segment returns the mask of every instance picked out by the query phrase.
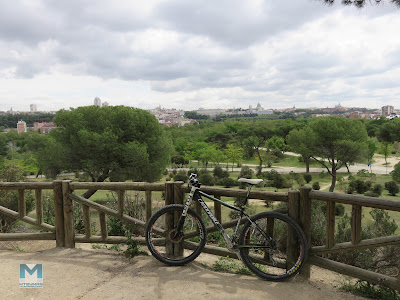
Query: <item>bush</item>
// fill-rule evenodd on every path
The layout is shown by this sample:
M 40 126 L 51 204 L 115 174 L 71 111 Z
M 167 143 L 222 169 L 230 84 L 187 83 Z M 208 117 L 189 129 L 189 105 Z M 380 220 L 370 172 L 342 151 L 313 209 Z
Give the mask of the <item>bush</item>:
M 379 194 L 372 191 L 368 191 L 364 193 L 365 196 L 374 197 L 379 197 L 380 195 Z
M 174 181 L 182 181 L 186 183 L 188 181 L 188 177 L 186 171 L 182 170 L 180 170 L 177 174 L 173 176 Z
M 383 188 L 381 184 L 375 184 L 372 190 L 372 192 L 378 195 L 378 197 L 382 194 Z
M 320 185 L 318 181 L 314 182 L 312 185 L 312 189 L 316 190 L 320 190 Z
M 217 185 L 218 185 L 228 188 L 236 185 L 235 179 L 234 181 L 232 178 L 226 177 L 224 178 L 222 178 L 217 181 Z
M 400 182 L 400 162 L 398 163 L 394 166 L 394 170 L 389 174 L 392 176 L 393 181 Z
M 213 186 L 215 182 L 214 183 L 214 178 L 211 174 L 203 172 L 199 175 L 198 179 L 201 184 L 209 186 Z
M 391 182 L 386 182 L 385 184 L 385 188 L 388 190 L 390 195 L 395 196 L 399 191 L 399 187 L 396 183 L 395 181 L 389 181 Z
M 310 173 L 307 173 L 303 174 L 303 177 L 307 184 L 311 182 L 312 180 L 312 175 Z
M 229 177 L 229 173 L 226 171 L 225 172 L 221 166 L 216 166 L 213 171 L 213 175 L 216 179 L 227 178 Z

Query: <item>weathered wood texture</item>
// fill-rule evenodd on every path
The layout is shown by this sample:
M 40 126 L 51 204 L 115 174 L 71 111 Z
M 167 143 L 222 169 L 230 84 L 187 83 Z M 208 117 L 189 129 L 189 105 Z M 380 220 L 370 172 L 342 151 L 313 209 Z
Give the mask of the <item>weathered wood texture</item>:
M 55 240 L 55 235 L 54 231 L 49 233 L 0 233 L 0 241 L 9 241 L 28 240 Z
M 71 191 L 69 187 L 70 181 L 67 180 L 62 182 L 63 201 L 64 215 L 64 223 L 65 243 L 65 247 L 70 248 L 75 248 L 74 235 L 74 223 L 73 206 L 73 202 L 71 196 L 70 198 L 71 192 Z
M 310 187 L 300 187 L 300 220 L 299 224 L 305 234 L 307 245 L 308 251 L 311 246 L 311 200 L 309 196 L 311 189 Z M 300 269 L 300 274 L 306 278 L 310 278 L 310 265 L 307 261 L 301 270 Z
M 53 198 L 54 196 L 54 208 L 56 235 L 56 246 L 59 247 L 64 247 L 65 245 L 64 217 L 63 197 L 62 186 L 62 181 L 60 180 L 56 180 L 58 181 L 54 181 Z
M 327 259 L 315 256 L 311 256 L 309 259 L 310 263 L 318 266 L 324 268 L 337 272 L 341 274 L 347 275 L 371 282 L 377 284 L 385 285 L 391 288 L 396 290 L 400 290 L 400 281 L 395 278 L 359 268 L 341 263 Z
M 309 196 L 311 199 L 327 201 L 332 201 L 338 203 L 354 205 L 358 205 L 367 207 L 378 208 L 388 210 L 396 211 L 400 211 L 400 201 L 396 200 L 371 197 L 361 195 L 349 194 L 345 194 L 329 192 L 325 192 L 313 190 L 310 190 Z
M 146 190 L 155 191 L 165 191 L 165 184 L 161 183 L 156 183 L 134 182 L 70 182 L 70 190 L 86 189 L 105 190 L 129 190 L 148 191 Z

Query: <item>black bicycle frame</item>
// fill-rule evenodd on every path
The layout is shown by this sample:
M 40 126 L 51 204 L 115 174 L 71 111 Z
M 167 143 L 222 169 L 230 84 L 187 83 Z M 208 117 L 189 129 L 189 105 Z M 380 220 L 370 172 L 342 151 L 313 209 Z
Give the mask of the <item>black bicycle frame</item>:
M 183 212 L 178 222 L 177 229 L 175 233 L 175 238 L 181 230 L 184 223 L 186 217 L 187 211 L 192 201 L 198 201 L 204 210 L 223 236 L 226 243 L 228 249 L 232 250 L 234 246 L 233 242 L 236 238 L 238 229 L 244 215 L 247 220 L 256 226 L 256 227 L 269 242 L 272 239 L 266 235 L 256 223 L 253 223 L 250 217 L 243 209 L 233 206 L 214 197 L 205 193 L 196 187 L 192 187 L 192 189 L 186 202 L 184 207 Z M 232 238 L 227 234 L 225 230 L 221 224 L 209 208 L 201 196 L 203 196 L 209 199 L 233 210 L 240 212 L 240 215 Z M 268 246 L 264 246 L 258 245 L 263 248 Z M 248 194 L 246 198 L 248 198 Z

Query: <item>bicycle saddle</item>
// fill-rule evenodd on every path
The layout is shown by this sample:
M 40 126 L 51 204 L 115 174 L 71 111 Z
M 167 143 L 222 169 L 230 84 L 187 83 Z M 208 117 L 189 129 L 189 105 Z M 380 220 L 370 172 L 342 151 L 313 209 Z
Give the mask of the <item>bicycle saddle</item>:
M 238 181 L 241 182 L 247 183 L 253 185 L 259 184 L 259 183 L 263 181 L 263 179 L 251 179 L 243 178 L 239 178 Z

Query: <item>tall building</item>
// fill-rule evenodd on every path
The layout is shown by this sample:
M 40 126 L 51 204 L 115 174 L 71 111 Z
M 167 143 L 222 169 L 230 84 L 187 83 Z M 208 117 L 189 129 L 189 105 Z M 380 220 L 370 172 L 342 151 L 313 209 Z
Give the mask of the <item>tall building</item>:
M 18 120 L 17 126 L 17 130 L 18 134 L 25 132 L 27 132 L 27 129 L 26 122 L 25 122 L 21 120 L 19 122 Z
M 390 105 L 386 105 L 388 106 L 383 106 L 381 109 L 382 114 L 383 116 L 387 116 L 393 114 L 394 112 L 394 107 Z
M 101 107 L 101 101 L 99 97 L 95 97 L 94 101 L 94 105 L 97 106 Z
M 36 112 L 37 110 L 37 105 L 35 104 L 31 104 L 30 107 L 30 111 L 32 112 Z
M 106 100 L 105 102 L 103 102 L 102 106 L 105 107 L 109 106 L 109 104 Z

